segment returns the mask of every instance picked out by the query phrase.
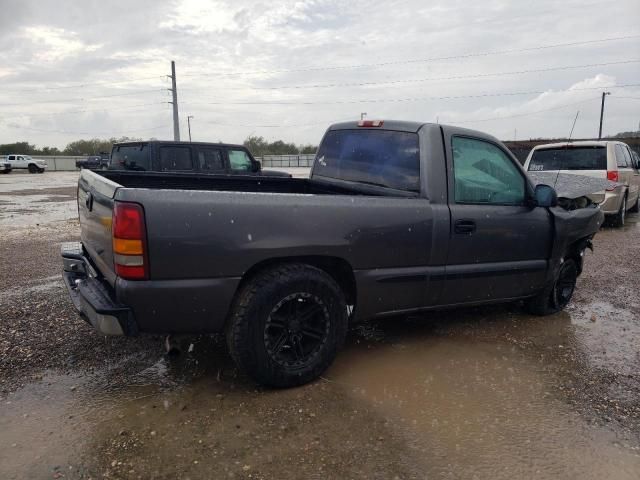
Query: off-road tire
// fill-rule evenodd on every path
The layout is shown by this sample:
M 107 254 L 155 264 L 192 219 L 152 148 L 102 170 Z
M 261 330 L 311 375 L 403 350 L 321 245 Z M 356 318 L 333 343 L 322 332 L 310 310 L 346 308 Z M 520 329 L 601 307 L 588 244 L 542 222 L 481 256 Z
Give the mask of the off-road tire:
M 276 387 L 292 387 L 307 383 L 318 377 L 329 367 L 345 340 L 348 324 L 346 303 L 344 294 L 334 279 L 322 270 L 306 264 L 292 263 L 277 266 L 259 273 L 242 286 L 235 299 L 226 327 L 227 344 L 231 355 L 240 370 L 246 373 L 260 384 Z M 309 296 L 319 301 L 322 305 L 322 313 L 326 328 L 316 352 L 305 364 L 293 366 L 279 363 L 273 352 L 269 353 L 267 327 L 274 311 L 288 298 L 300 294 Z
M 626 206 L 627 198 L 628 197 L 624 196 L 618 213 L 611 217 L 611 223 L 613 227 L 620 228 L 625 225 L 626 211 Z
M 578 275 L 578 267 L 574 259 L 566 259 L 561 266 L 556 277 L 552 283 L 546 287 L 540 294 L 525 301 L 525 310 L 530 314 L 542 316 L 556 313 L 564 309 L 571 299 L 574 291 Z M 569 288 L 569 291 L 562 295 L 559 288 Z
M 37 172 L 37 173 L 41 174 L 45 172 L 45 169 L 43 168 L 39 168 Z
M 29 164 L 28 167 L 29 174 L 30 173 L 34 174 L 38 172 L 38 167 L 34 164 Z

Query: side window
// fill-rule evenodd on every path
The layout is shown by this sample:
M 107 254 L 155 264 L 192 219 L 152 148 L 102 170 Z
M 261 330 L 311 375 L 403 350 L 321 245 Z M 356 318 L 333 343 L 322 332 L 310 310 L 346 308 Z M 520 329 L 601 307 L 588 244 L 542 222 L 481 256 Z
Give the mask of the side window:
M 168 147 L 160 147 L 160 171 L 186 171 L 193 170 L 193 164 L 191 158 L 190 148 L 181 146 L 172 146 Z
M 486 141 L 462 137 L 453 137 L 452 142 L 454 173 L 454 180 L 455 202 L 460 203 L 508 205 L 522 205 L 525 198 L 525 179 L 510 157 L 498 147 Z
M 11 161 L 15 161 L 16 159 L 15 155 L 10 155 L 9 157 L 8 155 L 8 160 Z
M 619 144 L 615 144 L 615 153 L 617 166 L 621 168 L 625 168 L 629 166 L 627 161 L 623 147 Z
M 243 171 L 252 171 L 252 163 L 250 158 L 245 151 L 241 150 L 233 150 L 229 149 L 228 152 L 230 167 L 232 170 Z
M 632 167 L 633 165 L 633 161 L 630 153 L 628 147 L 623 147 L 623 152 L 625 157 L 625 161 L 626 161 L 628 167 Z
M 17 160 L 22 161 L 24 160 L 24 157 L 23 156 L 19 156 L 18 155 Z
M 207 149 L 203 148 L 198 150 L 198 163 L 200 171 L 211 172 L 221 172 L 225 170 L 224 163 L 221 151 L 218 149 Z

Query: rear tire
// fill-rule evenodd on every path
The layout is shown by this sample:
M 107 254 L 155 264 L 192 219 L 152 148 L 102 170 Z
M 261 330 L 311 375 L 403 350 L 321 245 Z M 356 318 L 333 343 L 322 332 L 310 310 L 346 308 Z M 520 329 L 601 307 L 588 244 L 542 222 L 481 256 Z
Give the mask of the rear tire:
M 576 285 L 578 274 L 578 267 L 574 259 L 567 259 L 562 264 L 555 280 L 549 285 L 537 296 L 525 301 L 525 308 L 529 313 L 542 316 L 556 313 L 564 309 L 571 299 Z
M 28 167 L 28 171 L 33 174 L 37 173 L 38 169 L 38 167 L 34 164 L 29 164 Z
M 613 216 L 611 222 L 613 227 L 619 228 L 623 227 L 625 223 L 626 213 L 626 206 L 627 198 L 625 195 L 622 200 L 622 203 L 618 213 Z
M 234 302 L 226 330 L 227 343 L 232 357 L 239 368 L 260 384 L 277 387 L 289 387 L 301 385 L 313 380 L 322 374 L 333 361 L 346 336 L 348 320 L 345 297 L 337 283 L 325 272 L 312 266 L 303 264 L 284 264 L 262 272 L 251 279 L 241 288 Z

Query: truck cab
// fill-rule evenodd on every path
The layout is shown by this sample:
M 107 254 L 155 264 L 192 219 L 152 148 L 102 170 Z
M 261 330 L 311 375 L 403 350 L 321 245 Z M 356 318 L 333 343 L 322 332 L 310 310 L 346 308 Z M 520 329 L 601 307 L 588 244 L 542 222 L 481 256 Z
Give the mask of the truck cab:
M 243 145 L 216 143 L 164 141 L 149 141 L 147 142 L 130 142 L 114 144 L 108 166 L 108 170 L 122 170 L 192 174 L 291 176 L 285 172 L 269 171 L 263 171 L 261 165 Z

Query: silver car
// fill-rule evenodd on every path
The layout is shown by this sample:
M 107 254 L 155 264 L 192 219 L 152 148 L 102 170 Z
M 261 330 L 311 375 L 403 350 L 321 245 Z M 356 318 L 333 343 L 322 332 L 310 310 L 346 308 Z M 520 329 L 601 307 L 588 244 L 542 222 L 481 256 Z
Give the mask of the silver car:
M 620 184 L 614 188 L 605 190 L 589 196 L 599 206 L 614 226 L 620 227 L 624 225 L 627 211 L 636 212 L 640 211 L 640 175 L 637 157 L 625 143 L 616 141 L 578 141 L 539 145 L 530 152 L 524 165 L 526 171 L 540 171 L 576 174 L 611 180 Z

